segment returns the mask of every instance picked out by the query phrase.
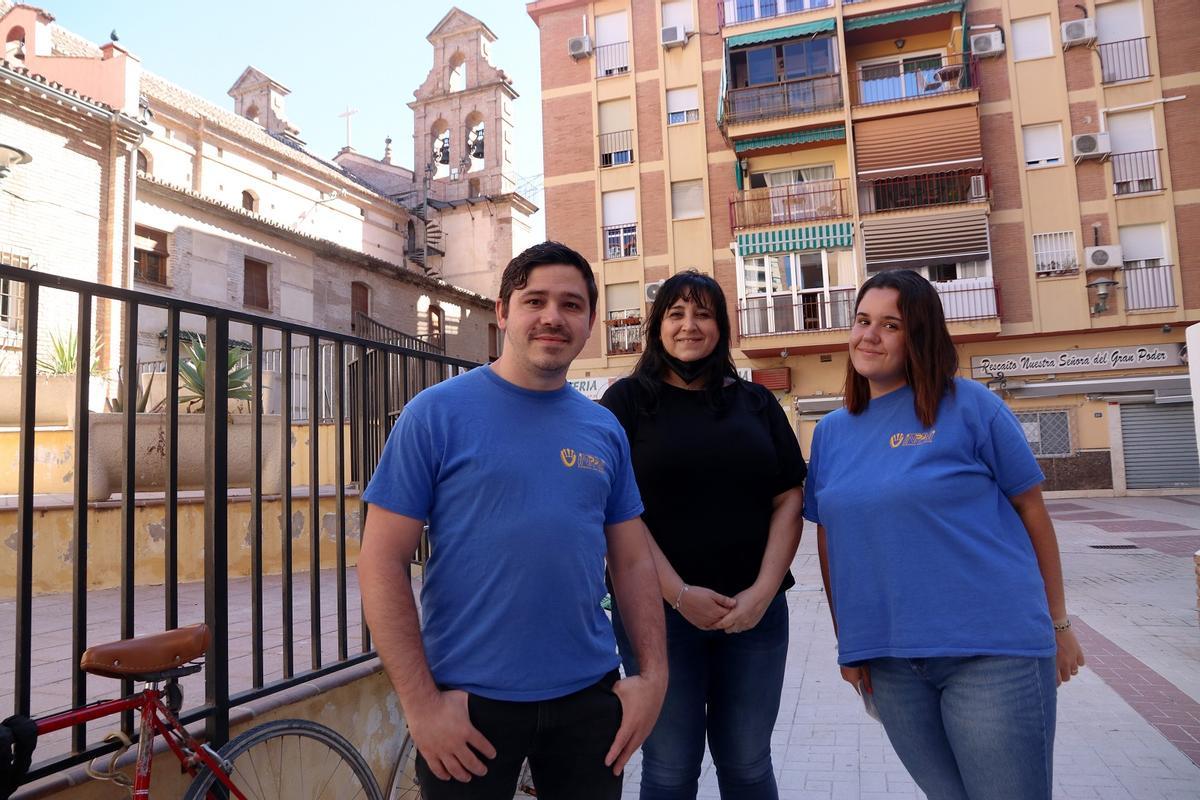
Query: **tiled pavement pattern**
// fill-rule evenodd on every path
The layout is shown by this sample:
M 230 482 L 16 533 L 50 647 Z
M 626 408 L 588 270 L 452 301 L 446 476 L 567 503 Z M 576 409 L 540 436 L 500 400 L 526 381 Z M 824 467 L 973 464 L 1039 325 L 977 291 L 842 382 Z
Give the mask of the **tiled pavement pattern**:
M 1182 736 L 1198 736 L 1200 721 L 1190 721 L 1180 712 L 1195 714 L 1200 692 L 1200 639 L 1191 546 L 1200 541 L 1200 496 L 1167 498 L 1086 499 L 1050 502 L 1062 546 L 1071 609 L 1092 649 L 1096 670 L 1087 668 L 1059 694 L 1059 720 L 1055 759 L 1055 800 L 1200 800 L 1200 770 L 1195 749 Z M 781 709 L 773 738 L 774 758 L 783 800 L 923 798 L 898 761 L 879 725 L 865 716 L 853 691 L 840 680 L 826 605 L 820 587 L 814 536 L 808 531 L 793 568 L 799 583 L 789 594 L 791 645 Z M 69 698 L 70 598 L 50 595 L 35 599 L 35 708 L 41 713 L 64 707 Z M 278 577 L 264 580 L 268 677 L 280 674 L 281 638 Z M 89 635 L 91 642 L 117 638 L 117 593 L 106 589 L 89 597 Z M 230 586 L 232 652 L 249 653 L 248 583 L 236 580 Z M 301 671 L 309 664 L 307 576 L 297 574 L 295 607 L 296 667 Z M 136 593 L 138 633 L 162 629 L 162 587 L 145 587 Z M 323 655 L 332 659 L 336 645 L 333 574 L 322 575 Z M 0 602 L 0 664 L 12 664 L 13 606 Z M 202 587 L 181 586 L 180 622 L 198 621 L 202 615 Z M 234 660 L 230 673 L 234 689 L 250 687 L 249 655 Z M 350 575 L 350 650 L 359 646 L 357 591 Z M 700 797 L 719 797 L 712 763 L 705 763 Z M 0 671 L 0 710 L 11 708 L 12 674 Z M 625 799 L 636 798 L 639 770 L 636 756 L 627 772 Z M 1160 686 L 1170 702 L 1166 709 L 1151 706 L 1145 686 Z M 88 695 L 101 697 L 115 691 L 115 682 L 92 678 Z M 1116 521 L 1133 522 L 1134 539 L 1094 523 Z M 203 691 L 199 675 L 184 685 L 190 701 L 200 701 Z M 1161 730 L 1175 721 L 1179 727 L 1176 746 Z M 1092 545 L 1135 544 L 1133 550 L 1095 550 Z M 65 743 L 46 740 L 46 751 Z

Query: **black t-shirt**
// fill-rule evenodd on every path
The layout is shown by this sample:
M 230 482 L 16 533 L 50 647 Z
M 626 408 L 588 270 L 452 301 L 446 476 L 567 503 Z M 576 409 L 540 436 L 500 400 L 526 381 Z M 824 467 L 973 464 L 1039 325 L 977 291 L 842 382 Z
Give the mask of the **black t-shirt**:
M 757 578 L 767 544 L 773 497 L 803 483 L 807 469 L 797 440 L 778 401 L 762 386 L 740 380 L 723 388 L 725 410 L 715 410 L 705 391 L 692 391 L 660 383 L 657 408 L 647 410 L 651 400 L 634 379 L 623 379 L 610 386 L 600 402 L 613 412 L 629 436 L 633 466 L 645 508 L 643 518 L 662 551 L 684 582 L 732 596 L 752 585 Z M 789 571 L 779 590 L 784 591 L 796 582 Z

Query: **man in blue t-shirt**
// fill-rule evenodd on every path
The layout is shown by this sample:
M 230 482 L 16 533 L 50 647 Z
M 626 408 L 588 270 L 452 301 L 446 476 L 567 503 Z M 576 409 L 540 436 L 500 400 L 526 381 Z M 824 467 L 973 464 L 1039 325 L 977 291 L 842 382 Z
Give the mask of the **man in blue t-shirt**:
M 623 767 L 654 726 L 667 685 L 662 602 L 625 434 L 611 413 L 566 385 L 565 372 L 587 340 L 594 322 L 597 287 L 588 261 L 566 246 L 548 241 L 517 255 L 505 268 L 495 311 L 506 342 L 499 360 L 422 392 L 401 413 L 364 497 L 370 505 L 357 567 L 364 609 L 379 654 L 401 702 L 419 753 L 417 772 L 426 800 L 510 800 L 523 761 L 528 757 L 540 797 L 556 800 L 618 800 Z M 643 671 L 621 681 L 612 627 L 601 608 L 606 564 Z M 419 625 L 408 568 L 427 520 L 431 546 L 421 597 L 424 628 Z

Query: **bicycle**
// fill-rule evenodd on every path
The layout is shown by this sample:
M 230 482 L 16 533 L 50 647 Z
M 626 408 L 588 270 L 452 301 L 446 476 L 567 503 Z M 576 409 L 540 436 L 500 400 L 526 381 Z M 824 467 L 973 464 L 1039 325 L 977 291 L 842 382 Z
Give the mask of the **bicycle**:
M 94 646 L 83 653 L 80 666 L 88 674 L 147 683 L 142 692 L 124 698 L 105 700 L 36 720 L 39 736 L 126 711 L 138 711 L 140 724 L 133 778 L 115 768 L 118 760 L 134 744 L 124 732 L 110 733 L 105 739 L 119 744 L 104 769 L 97 769 L 95 758 L 86 768 L 90 776 L 126 787 L 137 800 L 149 800 L 154 736 L 162 736 L 184 771 L 193 777 L 183 800 L 309 800 L 323 798 L 383 800 L 378 784 L 362 755 L 340 734 L 318 723 L 298 719 L 276 720 L 248 729 L 217 750 L 191 736 L 177 718 L 184 699 L 178 679 L 200 671 L 209 640 L 208 626 L 201 624 L 142 637 Z

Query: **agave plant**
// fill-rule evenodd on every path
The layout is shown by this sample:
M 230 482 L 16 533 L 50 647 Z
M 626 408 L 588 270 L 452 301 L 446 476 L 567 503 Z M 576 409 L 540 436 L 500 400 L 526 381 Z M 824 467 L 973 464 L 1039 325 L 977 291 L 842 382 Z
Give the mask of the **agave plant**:
M 151 372 L 148 380 L 144 386 L 138 380 L 136 391 L 137 395 L 135 409 L 135 413 L 145 413 L 148 405 L 155 374 Z M 124 411 L 124 399 L 126 395 L 126 390 L 122 373 L 119 369 L 118 371 L 117 392 L 115 396 L 106 400 L 107 411 L 119 413 Z
M 44 357 L 37 360 L 36 365 L 38 371 L 44 374 L 57 375 L 75 375 L 77 367 L 77 352 L 78 338 L 75 330 L 71 329 L 61 336 L 55 333 L 50 334 L 50 350 Z M 99 336 L 91 341 L 90 362 L 90 374 L 97 374 L 99 370 Z
M 182 387 L 188 394 L 180 393 L 179 402 L 190 412 L 203 412 L 206 393 L 205 375 L 207 362 L 206 344 L 202 341 L 197 340 L 185 345 L 186 357 L 180 360 L 179 371 Z M 250 382 L 251 370 L 249 366 L 237 366 L 246 351 L 236 347 L 228 349 L 227 358 L 227 391 L 229 400 L 248 401 L 252 399 L 252 388 Z

